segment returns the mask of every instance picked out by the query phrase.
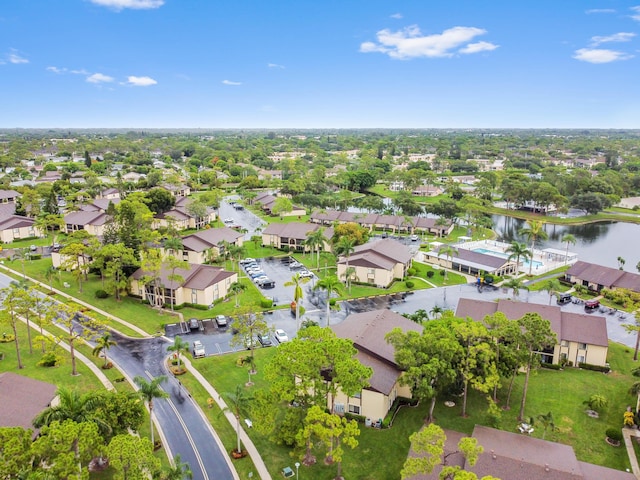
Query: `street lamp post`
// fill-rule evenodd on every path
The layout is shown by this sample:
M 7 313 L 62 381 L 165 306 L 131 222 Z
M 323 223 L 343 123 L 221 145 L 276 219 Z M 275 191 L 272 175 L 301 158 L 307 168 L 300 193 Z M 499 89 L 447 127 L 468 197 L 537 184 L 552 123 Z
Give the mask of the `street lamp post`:
M 296 480 L 298 480 L 298 470 L 299 472 L 300 463 L 298 462 L 295 463 L 296 471 Z

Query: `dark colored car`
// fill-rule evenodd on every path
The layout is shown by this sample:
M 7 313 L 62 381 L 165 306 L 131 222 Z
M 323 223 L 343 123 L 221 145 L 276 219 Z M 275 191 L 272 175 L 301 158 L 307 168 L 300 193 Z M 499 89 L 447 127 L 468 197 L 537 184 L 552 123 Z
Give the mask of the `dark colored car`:
M 568 293 L 559 293 L 561 294 L 557 294 L 557 304 L 560 305 L 566 304 L 572 302 L 572 295 Z
M 258 335 L 258 337 L 257 337 L 260 344 L 264 347 L 272 346 L 273 345 L 270 335 Z

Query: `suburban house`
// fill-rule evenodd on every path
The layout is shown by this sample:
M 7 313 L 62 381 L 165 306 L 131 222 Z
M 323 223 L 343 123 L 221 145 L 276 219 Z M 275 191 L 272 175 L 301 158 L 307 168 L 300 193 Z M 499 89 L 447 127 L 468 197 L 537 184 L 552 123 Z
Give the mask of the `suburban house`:
M 186 185 L 163 184 L 162 187 L 171 193 L 176 198 L 189 196 L 191 193 L 190 187 Z
M 90 209 L 84 210 L 72 212 L 65 215 L 63 231 L 68 234 L 74 231 L 85 230 L 90 234 L 96 236 L 102 236 L 104 233 L 104 228 L 110 217 L 104 212 L 106 211 Z
M 53 384 L 37 380 L 10 372 L 1 372 L 0 377 L 0 413 L 0 427 L 21 427 L 27 429 L 33 429 L 32 420 L 43 410 L 51 405 L 56 396 L 57 386 Z
M 262 232 L 262 245 L 293 251 L 297 251 L 308 252 L 314 250 L 304 243 L 310 233 L 312 233 L 322 228 L 320 225 L 307 223 L 295 222 L 289 223 L 273 223 L 268 225 Z M 324 230 L 325 239 L 322 251 L 331 251 L 330 241 L 334 233 L 333 228 L 329 227 Z
M 565 281 L 574 284 L 583 285 L 594 291 L 600 291 L 604 288 L 610 289 L 621 288 L 627 289 L 635 292 L 640 293 L 640 274 L 633 273 L 582 261 L 578 261 L 565 272 Z
M 331 327 L 337 337 L 351 339 L 358 352 L 356 357 L 364 365 L 372 368 L 373 373 L 369 381 L 371 385 L 364 389 L 358 396 L 348 397 L 340 391 L 334 401 L 334 412 L 339 413 L 352 413 L 366 417 L 374 422 L 383 419 L 391 408 L 396 398 L 400 397 L 411 398 L 411 387 L 399 385 L 402 373 L 395 360 L 395 348 L 386 342 L 385 337 L 393 328 L 400 328 L 404 331 L 411 331 L 422 332 L 422 326 L 388 309 L 383 309 L 349 315 L 344 321 Z
M 113 200 L 114 199 L 120 199 L 120 193 L 118 189 L 113 187 L 110 187 L 105 189 L 99 193 L 98 198 Z
M 10 243 L 15 240 L 27 238 L 44 236 L 40 229 L 35 226 L 35 219 L 18 215 L 14 215 L 2 216 L 0 213 L 0 241 L 3 243 Z
M 265 192 L 261 192 L 250 202 L 253 204 L 260 204 L 263 211 L 269 215 L 276 215 L 271 211 L 277 201 L 278 197 Z M 293 205 L 293 209 L 288 212 L 280 212 L 279 215 L 282 216 L 299 216 L 306 215 L 306 211 L 303 207 L 299 206 Z
M 408 269 L 411 265 L 412 256 L 408 247 L 395 240 L 387 238 L 355 247 L 354 252 L 348 257 L 341 257 L 337 263 L 337 274 L 339 278 L 346 278 L 347 265 L 355 269 L 352 278 L 358 282 L 372 284 L 380 288 L 389 287 L 394 280 L 404 278 Z
M 207 207 L 206 214 L 202 217 L 197 217 L 189 213 L 188 205 L 192 199 L 182 196 L 176 197 L 176 203 L 172 209 L 156 215 L 151 228 L 157 229 L 161 227 L 172 227 L 178 230 L 191 229 L 199 229 L 204 227 L 216 219 L 216 213 L 213 208 Z
M 355 223 L 372 231 L 377 230 L 388 231 L 392 233 L 405 232 L 415 233 L 424 232 L 440 236 L 449 235 L 455 226 L 451 223 L 441 223 L 440 219 L 414 216 L 415 217 L 408 217 L 397 215 L 384 215 L 373 213 L 362 213 L 346 212 L 335 210 L 314 210 L 310 216 L 310 222 L 328 225 L 351 223 Z
M 467 436 L 461 433 L 447 430 L 444 450 L 449 465 L 457 465 L 476 474 L 478 478 L 491 476 L 505 480 L 543 479 L 554 480 L 632 480 L 637 478 L 631 473 L 578 461 L 572 446 L 545 440 L 518 433 L 503 431 L 484 426 L 476 425 L 471 436 L 484 448 L 475 465 L 468 465 L 457 447 L 459 440 Z M 442 466 L 437 466 L 431 474 L 409 477 L 413 480 L 438 480 Z M 416 456 L 415 452 L 410 452 L 411 456 Z
M 185 261 L 194 264 L 203 264 L 212 259 L 221 256 L 224 251 L 224 242 L 233 245 L 242 246 L 244 239 L 244 235 L 233 229 L 226 227 L 220 228 L 213 228 L 201 230 L 195 233 L 182 238 L 183 249 L 178 253 L 178 257 Z M 163 256 L 170 252 L 163 246 L 162 251 Z
M 505 299 L 501 299 L 496 302 L 461 298 L 456 309 L 456 316 L 464 318 L 468 317 L 476 321 L 482 321 L 488 315 L 501 311 L 509 320 L 516 320 L 522 317 L 527 313 L 538 313 L 543 318 L 550 321 L 552 331 L 556 332 L 558 343 L 553 348 L 540 352 L 542 363 L 558 364 L 562 359 L 576 366 L 582 363 L 603 366 L 607 364 L 608 342 L 608 337 L 605 318 L 599 315 L 591 314 L 574 313 L 562 310 L 560 306 L 517 302 Z
M 417 187 L 412 190 L 412 195 L 416 196 L 431 197 L 440 195 L 443 193 L 443 189 L 439 187 L 431 185 L 422 185 Z
M 238 280 L 238 273 L 226 271 L 222 268 L 207 265 L 189 264 L 187 268 L 178 268 L 173 270 L 164 264 L 157 277 L 157 289 L 150 283 L 145 284 L 145 277 L 149 277 L 149 273 L 140 268 L 130 276 L 131 283 L 130 290 L 133 295 L 139 296 L 154 306 L 164 306 L 189 304 L 209 306 L 228 295 L 231 284 Z M 170 280 L 174 275 L 182 278 Z
M 0 203 L 5 204 L 10 203 L 14 204 L 16 203 L 19 196 L 21 196 L 19 193 L 13 190 L 0 190 Z

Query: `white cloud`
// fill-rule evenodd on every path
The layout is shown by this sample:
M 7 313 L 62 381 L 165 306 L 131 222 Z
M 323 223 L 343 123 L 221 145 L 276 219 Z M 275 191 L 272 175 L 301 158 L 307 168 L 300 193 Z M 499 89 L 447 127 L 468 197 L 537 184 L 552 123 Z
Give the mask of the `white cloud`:
M 590 63 L 597 64 L 609 63 L 615 61 L 632 59 L 634 55 L 630 55 L 623 52 L 605 49 L 596 49 L 584 48 L 576 51 L 573 58 Z
M 9 53 L 8 58 L 9 62 L 13 64 L 24 64 L 29 63 L 29 60 L 23 57 L 22 57 L 16 53 Z
M 467 50 L 463 53 L 472 53 L 498 48 L 487 42 L 480 42 L 480 49 L 474 50 L 476 44 L 466 44 L 479 35 L 486 34 L 485 30 L 479 28 L 458 26 L 445 30 L 441 34 L 423 35 L 418 26 L 413 25 L 396 32 L 385 29 L 377 32 L 377 42 L 363 42 L 360 47 L 360 52 L 366 53 L 375 52 L 387 54 L 392 58 L 403 59 L 422 57 L 434 58 L 441 57 L 452 57 L 457 49 Z
M 77 70 L 70 70 L 70 73 L 74 74 L 85 75 L 90 75 L 88 74 L 90 73 L 83 69 L 78 69 L 80 70 L 75 69 Z
M 603 13 L 606 14 L 610 13 L 614 13 L 617 11 L 613 9 L 590 9 L 586 11 L 586 14 L 599 14 Z
M 226 85 L 237 86 L 242 85 L 242 83 L 241 82 L 237 82 L 228 80 L 224 80 L 220 83 L 222 83 Z
M 140 77 L 136 76 L 128 76 L 126 84 L 132 86 L 139 86 L 144 87 L 151 86 L 157 84 L 157 81 L 147 76 Z
M 612 35 L 606 36 L 596 36 L 592 37 L 592 41 L 591 46 L 597 46 L 603 43 L 616 42 L 627 42 L 633 39 L 636 35 L 635 33 L 625 32 L 620 32 Z
M 96 5 L 108 7 L 113 9 L 117 11 L 128 8 L 133 9 L 151 9 L 158 8 L 164 4 L 164 0 L 89 0 Z
M 113 82 L 115 78 L 99 73 L 95 73 L 93 74 L 88 76 L 86 79 L 87 82 L 96 84 Z
M 635 7 L 631 7 L 631 9 L 634 13 L 631 16 L 632 19 L 638 21 L 640 21 L 640 6 L 633 6 Z
M 467 45 L 459 50 L 459 53 L 466 54 L 472 54 L 481 52 L 486 51 L 490 51 L 494 50 L 500 46 L 493 44 L 489 42 L 481 41 L 482 42 L 472 43 Z
M 400 13 L 397 13 L 390 15 L 390 18 L 397 19 L 402 19 L 403 17 L 404 16 Z
M 66 73 L 67 69 L 65 68 L 60 68 L 53 66 L 49 66 L 45 68 L 47 69 L 45 70 L 50 71 L 57 74 L 61 74 Z
M 286 68 L 282 65 L 273 63 L 269 63 L 266 65 L 270 68 L 273 68 L 284 69 Z

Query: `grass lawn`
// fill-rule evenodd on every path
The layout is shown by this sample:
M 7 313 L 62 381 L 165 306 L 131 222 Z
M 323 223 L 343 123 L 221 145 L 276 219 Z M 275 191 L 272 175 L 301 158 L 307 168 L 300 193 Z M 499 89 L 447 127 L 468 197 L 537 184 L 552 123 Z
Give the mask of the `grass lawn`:
M 463 276 L 451 271 L 447 271 L 446 279 L 440 272 L 445 271 L 442 269 L 436 269 L 431 265 L 413 261 L 411 266 L 417 271 L 416 276 L 426 279 L 429 282 L 439 287 L 463 284 L 469 283 L 465 276 Z M 429 279 L 428 272 L 435 272 Z
M 626 450 L 609 446 L 604 440 L 606 428 L 621 427 L 623 412 L 627 405 L 635 405 L 635 399 L 626 392 L 635 379 L 629 374 L 634 365 L 630 348 L 612 342 L 609 351 L 609 361 L 613 370 L 608 376 L 601 373 L 570 368 L 563 371 L 540 369 L 531 375 L 525 415 L 531 417 L 552 412 L 558 430 L 546 433 L 546 439 L 572 445 L 579 460 L 623 470 L 629 466 Z M 409 447 L 408 436 L 422 426 L 427 408 L 426 404 L 417 407 L 401 409 L 391 429 L 382 430 L 360 427 L 359 445 L 354 452 L 346 451 L 343 465 L 345 477 L 357 479 L 397 479 Z M 436 422 L 444 428 L 456 430 L 470 434 L 476 424 L 489 425 L 486 397 L 471 390 L 469 395 L 466 419 L 460 416 L 461 398 L 442 396 L 438 400 L 435 412 Z M 236 366 L 237 359 L 248 352 L 239 352 L 233 354 L 211 357 L 195 361 L 195 365 L 219 392 L 232 392 L 238 384 L 244 385 L 248 378 L 246 368 Z M 278 478 L 281 467 L 292 466 L 297 459 L 290 457 L 288 448 L 278 444 L 250 429 L 249 434 L 259 450 L 273 477 Z M 523 377 L 517 377 L 513 392 L 510 410 L 504 410 L 497 428 L 516 433 Z M 594 393 L 604 394 L 610 404 L 597 420 L 587 416 L 582 402 Z M 258 373 L 251 378 L 255 384 L 251 389 L 265 388 L 268 384 L 262 375 L 263 366 L 276 352 L 276 348 L 264 348 L 255 351 Z M 317 465 L 301 470 L 307 479 L 329 480 L 335 473 L 335 466 L 324 466 L 321 461 Z M 206 393 L 196 390 L 191 393 L 206 410 L 210 419 L 218 418 L 215 409 L 206 409 Z M 236 436 L 230 426 L 224 434 L 228 449 L 232 448 Z M 542 438 L 543 426 L 534 423 L 534 437 Z M 452 408 L 444 407 L 444 400 L 453 400 L 457 405 Z M 499 400 L 506 398 L 506 380 L 505 385 L 499 392 Z M 186 375 L 183 383 L 189 387 L 194 380 Z

